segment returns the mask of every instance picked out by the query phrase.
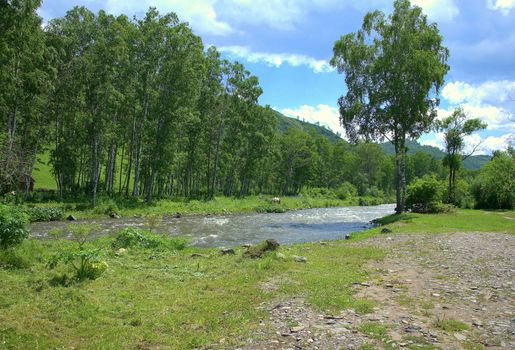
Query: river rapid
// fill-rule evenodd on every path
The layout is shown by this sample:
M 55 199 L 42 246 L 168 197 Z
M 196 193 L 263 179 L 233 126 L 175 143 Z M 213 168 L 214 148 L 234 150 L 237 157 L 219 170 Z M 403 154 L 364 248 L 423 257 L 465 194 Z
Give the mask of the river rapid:
M 187 216 L 179 218 L 164 217 L 154 231 L 173 236 L 184 236 L 190 238 L 190 245 L 201 247 L 230 247 L 245 244 L 252 244 L 270 238 L 276 239 L 280 244 L 287 244 L 343 238 L 348 233 L 361 231 L 373 226 L 369 221 L 394 213 L 395 204 L 385 204 L 387 205 L 322 208 L 295 210 L 284 213 L 212 215 L 208 216 Z M 146 228 L 146 222 L 144 218 L 132 217 L 116 219 L 88 219 L 78 221 L 98 224 L 99 228 L 95 235 L 116 234 L 122 228 L 131 227 Z M 70 222 L 41 222 L 31 224 L 32 236 L 44 239 L 52 228 L 65 227 Z

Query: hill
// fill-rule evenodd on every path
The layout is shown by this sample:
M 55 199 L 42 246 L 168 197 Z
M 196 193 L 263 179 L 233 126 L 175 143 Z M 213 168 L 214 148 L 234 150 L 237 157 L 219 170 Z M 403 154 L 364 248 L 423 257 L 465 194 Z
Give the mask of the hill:
M 338 135 L 331 130 L 325 127 L 285 116 L 279 112 L 275 110 L 278 122 L 278 128 L 280 132 L 283 132 L 290 127 L 298 127 L 306 131 L 313 130 L 322 135 L 328 138 L 331 142 L 335 142 L 341 139 L 340 135 Z M 407 140 L 408 154 L 412 155 L 420 151 L 429 154 L 437 159 L 441 159 L 446 155 L 443 151 L 436 147 L 427 145 L 422 145 L 415 141 Z M 466 159 L 463 163 L 464 168 L 470 170 L 477 170 L 490 160 L 490 156 L 484 155 L 475 155 L 477 156 L 472 156 Z M 394 147 L 389 141 L 381 144 L 380 145 L 386 154 L 391 155 L 395 153 Z
M 407 141 L 408 154 L 414 154 L 420 151 L 431 155 L 437 159 L 441 159 L 446 155 L 443 151 L 436 147 L 427 145 L 422 145 L 415 141 Z M 486 163 L 490 160 L 490 156 L 484 155 L 475 155 L 477 156 L 472 156 L 466 159 L 463 163 L 464 169 L 474 170 L 478 170 Z M 385 153 L 391 155 L 395 153 L 394 147 L 390 142 L 386 142 L 380 144 L 383 149 Z
M 314 130 L 318 133 L 327 138 L 333 143 L 341 139 L 341 137 L 326 127 L 292 118 L 286 116 L 277 111 L 275 111 L 277 117 L 278 123 L 278 128 L 280 132 L 284 132 L 286 130 L 291 127 L 299 127 L 305 131 Z

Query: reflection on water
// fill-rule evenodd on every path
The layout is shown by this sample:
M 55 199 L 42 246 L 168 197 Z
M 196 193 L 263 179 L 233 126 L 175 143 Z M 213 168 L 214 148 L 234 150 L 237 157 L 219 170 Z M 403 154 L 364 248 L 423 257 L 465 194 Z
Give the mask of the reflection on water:
M 278 240 L 282 244 L 287 244 L 312 241 L 336 239 L 341 238 L 347 233 L 358 231 L 371 227 L 370 221 L 377 218 L 393 213 L 395 204 L 363 207 L 341 207 L 297 210 L 281 214 L 253 214 L 210 216 L 189 216 L 178 219 L 166 217 L 154 231 L 175 235 L 187 236 L 191 238 L 191 245 L 206 247 L 226 247 L 235 246 L 247 243 L 255 243 L 264 239 L 273 238 Z M 124 218 L 118 219 L 83 220 L 82 222 L 95 223 L 101 225 L 98 234 L 112 234 L 125 227 L 136 227 L 145 228 L 145 220 L 141 218 Z M 35 223 L 31 225 L 32 236 L 45 237 L 52 228 L 67 226 L 69 222 L 50 222 L 48 223 Z

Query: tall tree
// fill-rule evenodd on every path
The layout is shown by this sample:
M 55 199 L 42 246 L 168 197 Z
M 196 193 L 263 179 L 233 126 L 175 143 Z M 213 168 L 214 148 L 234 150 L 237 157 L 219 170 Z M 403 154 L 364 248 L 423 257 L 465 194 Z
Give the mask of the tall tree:
M 444 77 L 449 69 L 447 63 L 448 51 L 442 44 L 442 38 L 436 25 L 428 22 L 420 7 L 412 6 L 408 0 L 395 0 L 393 14 L 387 16 L 379 11 L 369 13 L 365 16 L 362 27 L 359 31 L 342 36 L 334 45 L 334 55 L 330 63 L 344 74 L 348 92 L 339 99 L 340 120 L 350 139 L 354 141 L 360 138 L 382 140 L 386 139 L 394 144 L 396 155 L 396 189 L 397 213 L 404 211 L 406 206 L 406 179 L 405 172 L 406 138 L 417 139 L 423 132 L 428 131 L 436 115 L 436 108 L 439 103 L 437 96 L 444 82 Z
M 481 143 L 472 146 L 472 150 L 466 155 L 462 153 L 465 146 L 464 141 L 464 136 L 470 135 L 475 132 L 486 128 L 487 124 L 483 122 L 478 118 L 468 119 L 462 107 L 455 109 L 449 117 L 437 122 L 438 129 L 444 133 L 444 139 L 446 154 L 443 160 L 443 164 L 449 168 L 448 189 L 448 203 L 455 203 L 456 199 L 456 179 L 457 173 L 461 167 L 462 161 L 472 155 Z

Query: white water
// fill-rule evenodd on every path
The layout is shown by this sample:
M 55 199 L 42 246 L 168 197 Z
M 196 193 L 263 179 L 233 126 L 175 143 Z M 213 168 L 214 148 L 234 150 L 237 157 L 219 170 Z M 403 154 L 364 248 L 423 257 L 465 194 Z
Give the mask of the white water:
M 163 220 L 155 231 L 166 234 L 191 237 L 191 245 L 206 247 L 227 247 L 250 243 L 254 243 L 271 238 L 275 239 L 281 244 L 337 239 L 344 237 L 346 233 L 356 232 L 372 227 L 370 221 L 393 213 L 395 205 L 387 204 L 388 205 L 324 208 L 298 210 L 280 214 L 251 214 L 212 216 L 189 216 L 178 219 L 168 218 Z M 137 218 L 123 218 L 119 219 L 85 220 L 83 222 L 97 223 L 101 227 L 98 234 L 113 234 L 125 227 L 145 227 L 145 219 Z M 45 237 L 51 228 L 68 225 L 68 222 L 52 222 L 48 223 L 35 223 L 31 225 L 32 236 Z

